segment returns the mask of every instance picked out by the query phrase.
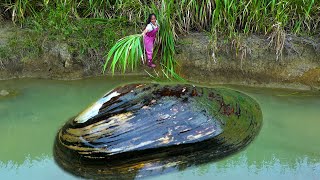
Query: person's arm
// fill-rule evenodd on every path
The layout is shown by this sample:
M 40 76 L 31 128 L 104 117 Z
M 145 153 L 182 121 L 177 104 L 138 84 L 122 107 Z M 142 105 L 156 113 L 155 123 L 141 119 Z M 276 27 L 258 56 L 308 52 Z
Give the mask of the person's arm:
M 153 29 L 151 25 L 149 24 L 148 24 L 144 31 L 142 33 L 143 36 L 148 32 L 152 31 Z
M 148 28 L 145 28 L 142 33 L 141 35 L 143 36 L 148 32 L 147 29 Z

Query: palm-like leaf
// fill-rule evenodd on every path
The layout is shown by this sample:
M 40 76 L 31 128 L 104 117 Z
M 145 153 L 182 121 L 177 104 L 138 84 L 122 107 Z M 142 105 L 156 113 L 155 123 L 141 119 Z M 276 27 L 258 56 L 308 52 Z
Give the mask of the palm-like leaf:
M 121 69 L 123 73 L 126 71 L 127 67 L 131 66 L 132 71 L 140 62 L 139 56 L 143 58 L 143 51 L 141 45 L 141 41 L 142 35 L 138 34 L 133 35 L 127 36 L 119 40 L 110 50 L 107 55 L 105 63 L 103 67 L 103 71 L 104 73 L 108 65 L 110 62 L 110 70 L 112 71 L 113 75 L 115 71 L 117 66 Z M 110 60 L 112 60 L 111 63 Z

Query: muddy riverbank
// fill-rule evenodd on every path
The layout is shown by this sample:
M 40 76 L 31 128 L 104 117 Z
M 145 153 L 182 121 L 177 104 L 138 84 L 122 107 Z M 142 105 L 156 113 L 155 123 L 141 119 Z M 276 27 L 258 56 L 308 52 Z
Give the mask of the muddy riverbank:
M 222 39 L 218 39 L 214 49 L 211 38 L 207 33 L 191 33 L 185 36 L 180 36 L 176 46 L 177 53 L 176 58 L 179 63 L 179 71 L 183 77 L 190 81 L 199 82 L 210 84 L 237 84 L 254 86 L 287 88 L 300 89 L 313 89 L 318 90 L 320 86 L 320 38 L 316 37 L 309 38 L 287 35 L 283 41 L 283 49 L 277 51 L 276 44 L 272 42 L 269 36 L 263 36 L 253 35 L 241 39 L 236 42 L 231 42 L 227 43 Z M 43 39 L 40 46 L 34 45 L 32 37 L 25 46 L 30 48 L 22 48 L 21 53 L 14 52 L 15 46 L 19 46 L 22 42 L 15 40 L 16 44 L 12 43 L 12 37 L 31 35 L 29 31 L 8 25 L 3 25 L 0 29 L 0 80 L 29 77 L 33 78 L 54 79 L 62 79 L 66 80 L 83 78 L 95 76 L 102 76 L 102 66 L 104 62 L 103 57 L 99 58 L 95 57 L 84 57 L 73 51 L 67 41 L 63 41 Z M 143 66 L 134 72 L 129 72 L 126 74 L 147 75 Z M 7 51 L 8 47 L 14 50 Z M 31 51 L 33 56 L 27 53 Z

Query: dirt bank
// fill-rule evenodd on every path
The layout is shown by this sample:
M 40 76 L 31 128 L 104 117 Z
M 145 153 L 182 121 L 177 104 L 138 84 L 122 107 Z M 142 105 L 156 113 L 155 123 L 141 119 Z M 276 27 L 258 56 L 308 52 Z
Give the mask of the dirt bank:
M 274 87 L 301 89 L 319 89 L 320 85 L 320 38 L 305 38 L 287 35 L 284 44 L 282 54 L 276 51 L 267 36 L 262 36 L 252 35 L 236 42 L 227 43 L 223 40 L 218 39 L 215 50 L 213 51 L 211 39 L 206 33 L 192 33 L 188 35 L 180 37 L 177 43 L 177 53 L 176 58 L 180 64 L 179 71 L 186 79 L 197 82 L 203 82 L 211 84 L 223 83 L 249 85 L 253 86 Z M 66 41 L 49 40 L 45 39 L 40 42 L 34 43 L 32 37 L 26 45 L 21 48 L 24 52 L 17 51 L 17 46 L 25 42 L 12 41 L 11 37 L 16 37 L 29 36 L 30 32 L 8 25 L 2 24 L 0 28 L 0 80 L 29 77 L 52 79 L 78 79 L 86 77 L 102 75 L 102 66 L 104 62 L 103 58 L 84 57 L 74 51 L 70 51 L 70 47 Z M 143 68 L 127 74 L 137 74 L 146 75 Z M 5 51 L 9 48 L 13 49 L 10 51 Z M 32 50 L 32 56 L 28 54 Z M 15 44 L 11 42 L 19 42 Z
M 181 71 L 187 79 L 198 82 L 214 83 L 221 83 L 240 84 L 267 87 L 275 87 L 301 89 L 319 89 L 320 85 L 320 38 L 305 38 L 287 35 L 282 52 L 282 56 L 277 57 L 277 53 L 267 37 L 253 35 L 242 40 L 239 44 L 238 49 L 232 48 L 232 43 L 222 43 L 223 40 L 218 41 L 217 48 L 214 52 L 209 37 L 204 33 L 194 33 L 180 38 L 177 48 L 178 53 L 177 58 L 181 67 Z

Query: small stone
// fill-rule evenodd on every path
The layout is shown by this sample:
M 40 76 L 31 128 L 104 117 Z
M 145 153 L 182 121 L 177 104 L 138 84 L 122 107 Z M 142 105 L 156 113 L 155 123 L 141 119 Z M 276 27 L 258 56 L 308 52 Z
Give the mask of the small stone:
M 5 96 L 9 95 L 9 92 L 6 90 L 1 90 L 0 92 L 0 96 Z

